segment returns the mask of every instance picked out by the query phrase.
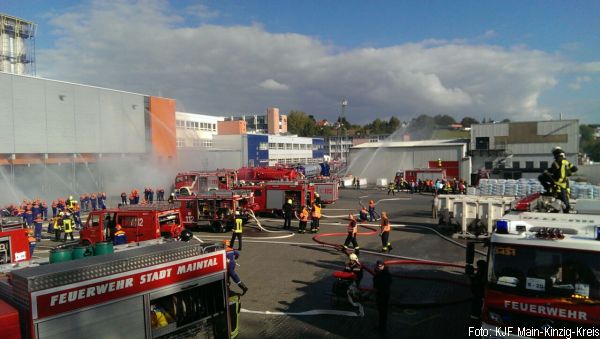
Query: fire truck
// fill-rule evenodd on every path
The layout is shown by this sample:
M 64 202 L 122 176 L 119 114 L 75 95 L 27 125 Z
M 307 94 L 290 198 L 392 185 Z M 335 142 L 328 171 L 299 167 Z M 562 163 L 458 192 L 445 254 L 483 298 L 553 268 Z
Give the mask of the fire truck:
M 174 187 L 178 195 L 187 196 L 207 191 L 220 189 L 221 190 L 231 189 L 234 186 L 238 179 L 236 170 L 230 169 L 218 169 L 220 170 L 203 172 L 204 171 L 196 171 L 179 173 L 176 175 Z
M 565 337 L 600 336 L 600 331 L 597 326 L 600 322 L 600 214 L 549 213 L 530 211 L 531 207 L 546 204 L 530 197 L 516 204 L 518 210 L 512 211 L 495 221 L 495 230 L 489 240 L 487 270 L 482 311 L 482 336 L 492 338 L 517 337 Z M 584 206 L 584 201 L 578 201 L 577 205 Z
M 167 202 L 156 202 L 152 204 L 142 205 L 128 205 L 113 209 L 99 210 L 90 212 L 86 222 L 80 232 L 80 244 L 87 245 L 105 241 L 110 238 L 110 228 L 114 229 L 116 225 L 120 225 L 125 233 L 128 242 L 136 242 L 164 237 L 167 238 L 177 238 L 183 229 L 182 219 L 179 208 L 174 205 Z M 110 216 L 110 221 L 105 221 L 107 216 Z
M 22 220 L 20 217 L 7 217 L 0 217 L 0 265 L 5 264 L 16 263 L 22 261 L 30 260 L 29 242 L 28 240 L 27 229 L 23 227 Z
M 268 167 L 243 167 L 238 170 L 238 179 L 250 182 L 262 181 L 285 180 L 293 180 L 297 178 L 298 174 L 295 168 L 290 167 L 276 166 L 270 166 Z
M 313 184 L 301 181 L 272 181 L 254 185 L 242 186 L 239 188 L 253 191 L 254 199 L 254 212 L 264 214 L 281 215 L 283 204 L 291 198 L 294 210 L 299 211 L 304 207 L 310 207 L 314 201 L 315 195 L 315 187 Z
M 172 241 L 158 244 L 153 243 L 124 248 L 119 252 L 64 262 L 43 265 L 31 262 L 19 267 L 3 267 L 0 279 L 0 323 L 2 327 L 2 338 L 120 338 L 230 338 L 237 329 L 231 319 L 237 320 L 240 303 L 231 303 L 228 298 L 226 256 L 222 247 L 191 242 Z
M 215 191 L 203 192 L 193 196 L 179 196 L 177 200 L 180 202 L 180 206 L 182 213 L 185 228 L 208 228 L 214 232 L 225 232 L 231 230 L 234 224 L 234 212 L 239 210 L 242 214 L 242 219 L 246 222 L 248 217 L 244 211 L 247 209 L 254 209 L 255 207 L 253 192 L 249 190 L 219 190 Z

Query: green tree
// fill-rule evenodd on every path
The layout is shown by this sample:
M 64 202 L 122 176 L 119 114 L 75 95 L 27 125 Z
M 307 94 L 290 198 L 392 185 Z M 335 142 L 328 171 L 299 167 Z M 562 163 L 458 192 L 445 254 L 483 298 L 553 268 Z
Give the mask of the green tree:
M 471 127 L 471 125 L 476 124 L 480 123 L 479 122 L 477 119 L 470 117 L 464 117 L 461 121 L 461 125 L 464 127 Z
M 436 115 L 433 119 L 437 126 L 442 127 L 446 127 L 453 124 L 456 124 L 456 120 L 452 117 L 448 115 Z
M 305 113 L 301 111 L 291 111 L 288 115 L 288 131 L 293 134 L 306 137 L 310 136 L 314 136 L 317 132 L 317 127 L 313 117 L 312 118 Z
M 394 116 L 389 119 L 389 120 L 386 132 L 389 134 L 393 133 L 399 128 L 400 124 L 400 120 Z

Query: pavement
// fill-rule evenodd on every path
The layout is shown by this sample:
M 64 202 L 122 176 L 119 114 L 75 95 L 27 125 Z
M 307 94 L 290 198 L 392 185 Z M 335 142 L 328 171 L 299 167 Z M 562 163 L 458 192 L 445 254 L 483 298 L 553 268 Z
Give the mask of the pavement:
M 366 292 L 352 305 L 345 297 L 332 292 L 336 279 L 331 275 L 337 270 L 343 270 L 347 256 L 333 247 L 319 244 L 313 240 L 314 233 L 296 234 L 298 222 L 293 220 L 291 232 L 282 230 L 283 219 L 258 218 L 263 231 L 253 223 L 244 226 L 243 246 L 236 270 L 250 291 L 242 297 L 239 338 L 462 338 L 468 335 L 466 330 L 470 309 L 470 290 L 462 269 L 423 265 L 389 265 L 393 278 L 387 333 L 383 334 L 376 330 L 378 315 L 373 296 L 369 291 L 372 287 L 372 275 L 365 271 L 361 286 Z M 371 198 L 377 203 L 376 212 L 386 211 L 392 223 L 390 238 L 393 248 L 392 253 L 380 253 L 381 245 L 379 235 L 359 235 L 360 259 L 363 265 L 372 268 L 377 260 L 417 259 L 464 264 L 465 256 L 464 241 L 442 237 L 450 235 L 437 230 L 437 221 L 431 218 L 432 195 L 401 193 L 387 196 L 387 190 L 367 189 L 341 189 L 339 201 L 323 208 L 319 235 L 337 233 L 341 235 L 321 236 L 320 240 L 341 245 L 344 240 L 348 213 L 357 213 Z M 230 233 L 195 232 L 196 236 L 205 241 L 217 241 L 230 238 Z M 35 256 L 46 257 L 49 249 L 60 244 L 45 238 L 37 247 Z M 360 233 L 369 233 L 369 229 L 361 228 Z

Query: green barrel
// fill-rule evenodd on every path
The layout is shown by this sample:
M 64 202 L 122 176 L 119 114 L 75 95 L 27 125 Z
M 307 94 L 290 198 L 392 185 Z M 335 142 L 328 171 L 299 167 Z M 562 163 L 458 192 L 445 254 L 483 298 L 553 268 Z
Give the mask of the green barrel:
M 101 255 L 110 254 L 114 252 L 113 246 L 113 242 L 100 242 L 95 244 L 94 255 L 97 256 Z
M 73 250 L 69 248 L 61 248 L 57 249 L 54 249 L 50 250 L 49 257 L 49 262 L 52 263 L 56 263 L 60 262 L 69 261 L 73 259 Z
M 94 255 L 93 248 L 90 246 L 78 246 L 73 249 L 73 259 L 80 259 L 85 257 L 92 256 Z

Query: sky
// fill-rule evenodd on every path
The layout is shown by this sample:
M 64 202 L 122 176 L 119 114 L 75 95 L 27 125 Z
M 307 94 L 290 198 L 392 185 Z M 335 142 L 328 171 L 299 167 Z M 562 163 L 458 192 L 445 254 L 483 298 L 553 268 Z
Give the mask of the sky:
M 393 115 L 405 121 L 422 114 L 448 114 L 459 120 L 466 116 L 482 119 L 525 121 L 563 118 L 578 119 L 583 123 L 600 123 L 600 1 L 505 1 L 427 0 L 402 1 L 310 0 L 181 1 L 149 0 L 74 1 L 62 0 L 0 0 L 0 12 L 36 22 L 38 27 L 35 43 L 37 76 L 177 99 L 177 111 L 218 115 L 265 114 L 267 107 L 278 107 L 283 114 L 297 109 L 320 119 L 336 120 L 342 110 L 341 102 L 346 99 L 345 115 L 350 122 L 364 124 L 376 118 L 387 119 Z

